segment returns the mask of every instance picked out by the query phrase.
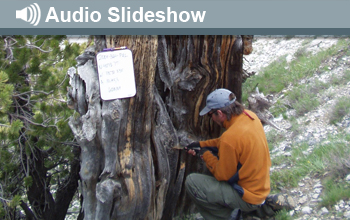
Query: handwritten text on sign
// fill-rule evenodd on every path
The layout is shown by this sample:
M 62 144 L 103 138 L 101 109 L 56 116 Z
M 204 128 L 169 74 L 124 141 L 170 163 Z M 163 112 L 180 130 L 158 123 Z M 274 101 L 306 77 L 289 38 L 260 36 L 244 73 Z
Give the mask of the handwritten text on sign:
M 97 59 L 97 63 L 99 78 L 101 97 L 104 100 L 110 100 L 120 98 L 125 98 L 134 96 L 136 93 L 132 53 L 130 50 L 126 49 L 127 50 L 117 50 L 105 52 L 98 53 L 96 57 Z

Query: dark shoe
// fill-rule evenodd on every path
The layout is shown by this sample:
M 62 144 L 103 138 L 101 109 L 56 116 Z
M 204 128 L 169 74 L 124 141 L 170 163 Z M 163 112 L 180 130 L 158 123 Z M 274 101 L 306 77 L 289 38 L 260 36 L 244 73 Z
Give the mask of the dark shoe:
M 296 206 L 296 204 L 294 200 L 290 195 L 284 194 L 278 194 L 274 195 L 269 195 L 266 199 L 266 204 L 272 207 L 273 210 L 276 211 L 284 209 L 288 210 L 286 211 L 293 210 Z

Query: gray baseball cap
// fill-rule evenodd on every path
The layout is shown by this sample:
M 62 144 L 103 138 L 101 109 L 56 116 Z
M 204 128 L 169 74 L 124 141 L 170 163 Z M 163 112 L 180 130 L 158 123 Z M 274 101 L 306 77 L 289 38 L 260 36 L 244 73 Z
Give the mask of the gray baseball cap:
M 219 109 L 227 106 L 235 102 L 236 98 L 235 98 L 232 100 L 229 99 L 229 97 L 232 92 L 226 89 L 222 88 L 214 91 L 207 96 L 206 102 L 206 106 L 200 111 L 199 115 L 202 116 L 214 109 Z

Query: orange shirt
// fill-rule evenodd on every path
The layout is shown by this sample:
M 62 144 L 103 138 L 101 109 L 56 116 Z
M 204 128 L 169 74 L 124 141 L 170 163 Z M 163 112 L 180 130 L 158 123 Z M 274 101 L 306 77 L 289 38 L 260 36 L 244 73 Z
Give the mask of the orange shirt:
M 256 114 L 246 109 L 245 112 L 255 119 L 253 120 L 244 113 L 237 116 L 233 116 L 229 121 L 225 121 L 223 125 L 227 130 L 218 138 L 200 142 L 201 147 L 211 147 L 216 146 L 218 149 L 218 158 L 209 152 L 205 152 L 203 155 L 203 159 L 206 163 L 207 167 L 218 181 L 230 181 L 232 185 L 232 178 L 238 186 L 243 193 L 242 199 L 248 203 L 253 204 L 261 204 L 270 192 L 270 177 L 269 173 L 271 165 L 269 150 L 264 130 L 262 125 Z

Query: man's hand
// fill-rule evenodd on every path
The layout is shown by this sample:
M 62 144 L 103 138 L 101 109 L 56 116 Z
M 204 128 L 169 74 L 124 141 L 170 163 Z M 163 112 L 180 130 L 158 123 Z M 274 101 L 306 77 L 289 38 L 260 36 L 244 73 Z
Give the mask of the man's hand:
M 203 159 L 203 154 L 207 151 L 209 151 L 211 153 L 213 152 L 209 149 L 211 148 L 206 147 L 202 147 L 200 151 L 197 153 L 198 157 L 201 157 L 199 158 Z
M 203 155 L 206 151 L 210 151 L 211 153 L 211 147 L 200 147 L 200 146 L 199 142 L 194 142 L 185 147 L 186 151 L 190 154 L 194 156 L 197 156 L 201 158 L 201 160 Z
M 195 156 L 201 149 L 201 147 L 199 143 L 200 142 L 192 142 L 192 143 L 186 146 L 185 149 L 187 152 Z

